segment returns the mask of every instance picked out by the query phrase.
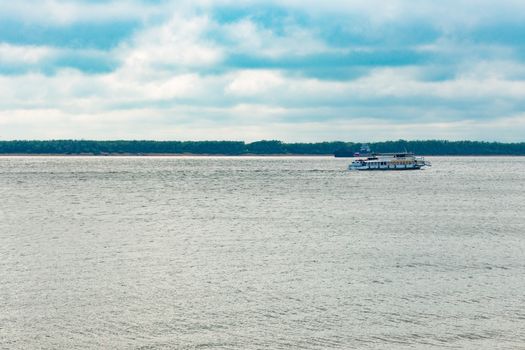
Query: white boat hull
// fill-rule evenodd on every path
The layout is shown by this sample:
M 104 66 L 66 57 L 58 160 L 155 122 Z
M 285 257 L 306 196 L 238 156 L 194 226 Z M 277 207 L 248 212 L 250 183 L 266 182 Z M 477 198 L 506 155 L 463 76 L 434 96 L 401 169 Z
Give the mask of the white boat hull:
M 406 170 L 418 170 L 431 165 L 429 161 L 425 161 L 423 157 L 417 157 L 411 154 L 402 153 L 400 154 L 379 154 L 372 157 L 355 159 L 349 167 L 349 170 L 370 171 Z
M 400 165 L 390 166 L 370 167 L 366 166 L 356 167 L 350 165 L 349 170 L 370 171 L 378 171 L 399 170 L 419 170 L 423 168 L 425 166 L 417 165 Z

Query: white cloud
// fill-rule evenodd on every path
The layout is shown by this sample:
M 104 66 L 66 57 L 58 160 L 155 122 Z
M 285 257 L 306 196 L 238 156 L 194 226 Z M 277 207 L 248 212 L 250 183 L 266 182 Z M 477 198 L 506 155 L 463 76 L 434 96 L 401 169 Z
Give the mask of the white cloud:
M 242 1 L 224 0 L 175 0 L 153 3 L 137 0 L 96 2 L 72 0 L 24 0 L 22 1 L 5 1 L 0 4 L 0 18 L 15 18 L 34 23 L 50 23 L 62 25 L 88 21 L 105 21 L 135 19 L 148 22 L 152 19 L 176 13 L 183 14 L 194 14 L 225 6 L 235 7 L 266 6 L 280 7 L 295 11 L 306 12 L 313 16 L 342 15 L 357 15 L 366 19 L 371 23 L 378 24 L 388 22 L 419 19 L 423 21 L 430 21 L 444 27 L 451 27 L 460 24 L 465 28 L 497 20 L 502 18 L 521 19 L 525 18 L 525 2 L 518 0 L 506 0 L 496 2 L 492 0 L 445 0 L 441 1 L 425 0 L 418 1 L 404 0 L 371 0 L 367 1 L 357 0 L 246 0 Z
M 247 70 L 208 77 L 192 74 L 153 76 L 146 80 L 124 75 L 119 71 L 108 74 L 93 76 L 73 70 L 65 70 L 56 75 L 28 74 L 21 76 L 5 76 L 0 78 L 0 114 L 4 139 L 7 131 L 24 124 L 23 132 L 55 135 L 52 125 L 60 125 L 57 132 L 64 132 L 66 124 L 73 137 L 114 137 L 115 128 L 108 126 L 121 123 L 120 136 L 136 137 L 141 133 L 154 134 L 153 130 L 161 130 L 163 125 L 170 130 L 183 123 L 185 130 L 195 127 L 202 129 L 204 123 L 210 134 L 206 138 L 214 138 L 213 128 L 252 128 L 269 133 L 276 131 L 276 124 L 281 132 L 290 131 L 289 139 L 300 135 L 301 125 L 323 124 L 335 134 L 340 136 L 346 124 L 353 130 L 360 130 L 369 126 L 371 134 L 378 136 L 384 133 L 374 131 L 385 129 L 406 138 L 413 134 L 407 125 L 427 125 L 428 129 L 422 135 L 437 137 L 455 128 L 467 132 L 462 123 L 489 134 L 490 128 L 483 126 L 490 121 L 494 130 L 496 125 L 507 125 L 506 118 L 516 114 L 519 104 L 525 97 L 525 82 L 490 77 L 480 79 L 468 78 L 439 82 L 417 81 L 417 68 L 376 69 L 372 74 L 353 81 L 339 82 L 289 76 L 282 72 L 267 70 Z M 472 113 L 467 114 L 449 105 L 454 101 L 462 104 L 466 99 L 475 111 L 478 102 L 485 110 L 478 121 L 472 120 Z M 423 106 L 399 104 L 398 99 L 405 101 L 427 100 Z M 281 128 L 281 124 L 296 124 L 296 132 Z M 514 124 L 519 129 L 523 124 Z M 13 137 L 21 137 L 14 132 Z
M 147 67 L 157 69 L 169 68 L 174 69 L 188 67 L 210 66 L 219 62 L 223 57 L 222 48 L 218 47 L 210 41 L 206 41 L 202 38 L 212 25 L 209 19 L 204 16 L 187 18 L 176 15 L 170 19 L 167 23 L 147 29 L 140 33 L 129 43 L 118 50 L 118 54 L 123 61 L 124 69 L 128 68 L 132 70 Z
M 113 72 L 91 75 L 74 69 L 59 69 L 47 75 L 33 68 L 20 75 L 0 75 L 0 139 L 23 138 L 58 138 L 244 139 L 277 138 L 290 141 L 353 140 L 373 140 L 401 138 L 475 138 L 521 140 L 525 130 L 525 117 L 519 113 L 525 99 L 525 66 L 515 58 L 513 49 L 502 45 L 462 44 L 446 33 L 438 42 L 415 47 L 419 52 L 457 58 L 456 62 L 432 62 L 457 69 L 447 80 L 424 79 L 430 66 L 378 67 L 363 68 L 364 74 L 356 79 L 324 80 L 290 72 L 285 68 L 275 69 L 267 68 L 255 69 L 237 68 L 227 60 L 233 55 L 256 56 L 273 62 L 292 57 L 341 52 L 320 38 L 321 28 L 309 28 L 290 21 L 283 24 L 279 31 L 262 25 L 249 16 L 226 24 L 218 23 L 207 10 L 222 4 L 236 5 L 234 1 L 167 2 L 160 6 L 151 6 L 139 1 L 98 3 L 46 0 L 2 3 L 0 18 L 12 16 L 28 21 L 61 25 L 82 21 L 110 21 L 114 19 L 141 19 L 146 26 L 106 54 L 120 63 Z M 424 19 L 453 32 L 456 25 L 475 26 L 493 11 L 517 18 L 520 14 L 507 13 L 511 7 L 517 12 L 525 7 L 521 2 L 505 1 L 498 10 L 495 3 L 483 0 L 477 3 L 465 0 L 454 3 L 391 1 L 340 1 L 286 0 L 273 5 L 285 6 L 288 11 L 307 11 L 313 16 L 336 14 L 349 18 L 355 14 L 367 19 L 373 26 L 405 19 Z M 0 65 L 23 65 L 40 68 L 43 63 L 65 55 L 89 53 L 85 50 L 0 43 Z M 456 9 L 453 14 L 445 16 L 447 5 Z M 261 1 L 246 1 L 244 5 L 252 3 L 267 4 Z M 474 58 L 470 51 L 484 54 Z M 476 110 L 483 114 L 475 118 Z
M 49 0 L 23 0 L 21 1 L 3 1 L 0 5 L 0 19 L 3 18 L 11 19 L 15 18 L 23 22 L 37 24 L 48 24 L 61 26 L 81 22 L 99 22 L 110 21 L 118 19 L 123 20 L 146 20 L 152 16 L 162 14 L 163 9 L 153 6 L 149 6 L 139 1 L 121 1 L 99 2 L 79 1 Z
M 25 45 L 13 45 L 5 43 L 0 43 L 0 64 L 21 65 L 33 65 L 56 56 L 57 54 L 57 50 L 48 47 Z
M 256 96 L 262 93 L 267 93 L 279 87 L 282 87 L 286 82 L 282 75 L 275 71 L 267 70 L 243 70 L 235 73 L 233 78 L 226 88 L 226 93 L 228 94 L 240 96 Z
M 232 43 L 229 51 L 238 54 L 240 53 L 265 57 L 274 58 L 290 56 L 301 56 L 311 54 L 336 52 L 341 51 L 330 47 L 318 38 L 314 30 L 298 26 L 292 23 L 285 26 L 278 35 L 273 30 L 259 27 L 251 19 L 244 19 L 233 23 L 224 25 L 222 30 Z

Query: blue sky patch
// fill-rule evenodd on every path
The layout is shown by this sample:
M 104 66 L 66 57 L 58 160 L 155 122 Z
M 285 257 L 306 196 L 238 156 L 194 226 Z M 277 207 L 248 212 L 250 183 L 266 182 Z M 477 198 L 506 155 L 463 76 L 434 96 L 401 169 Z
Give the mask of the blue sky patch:
M 7 21 L 3 19 L 0 23 L 0 42 L 4 42 L 19 45 L 36 45 L 83 50 L 84 49 L 93 49 L 108 50 L 115 47 L 124 40 L 132 35 L 141 25 L 134 21 L 115 22 L 107 23 L 76 23 L 69 25 L 38 24 L 26 23 L 14 20 Z

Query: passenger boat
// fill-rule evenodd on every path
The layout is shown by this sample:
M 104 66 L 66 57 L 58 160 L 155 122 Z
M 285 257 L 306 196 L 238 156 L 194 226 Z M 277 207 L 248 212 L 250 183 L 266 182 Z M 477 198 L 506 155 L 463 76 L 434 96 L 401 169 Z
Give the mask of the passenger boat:
M 416 156 L 412 153 L 393 153 L 373 154 L 372 156 L 364 158 L 359 158 L 353 161 L 349 166 L 349 170 L 416 170 L 431 166 L 431 163 L 420 156 Z

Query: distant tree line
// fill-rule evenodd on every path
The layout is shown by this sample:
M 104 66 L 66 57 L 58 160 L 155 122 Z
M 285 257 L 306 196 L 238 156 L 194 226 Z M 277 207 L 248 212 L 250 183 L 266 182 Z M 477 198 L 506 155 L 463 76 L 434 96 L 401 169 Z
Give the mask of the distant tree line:
M 349 142 L 293 143 L 285 143 L 274 140 L 266 140 L 249 143 L 238 141 L 131 141 L 56 140 L 43 141 L 33 140 L 16 140 L 12 141 L 0 141 L 0 154 L 62 154 L 66 155 L 83 154 L 97 155 L 114 154 L 187 154 L 232 155 L 254 154 L 258 155 L 269 154 L 326 155 L 349 156 L 360 149 L 361 144 Z M 439 140 L 411 141 L 400 140 L 392 141 L 368 143 L 374 153 L 410 151 L 422 155 L 525 155 L 525 142 L 517 143 L 484 142 L 472 141 L 451 141 Z
M 406 151 L 422 155 L 525 155 L 525 142 L 517 143 L 484 142 L 482 141 L 457 141 L 435 140 L 423 140 L 413 141 L 400 140 L 396 141 L 390 141 L 371 143 L 368 144 L 373 152 L 378 153 L 403 152 Z M 335 151 L 336 156 L 350 156 L 355 152 L 359 151 L 361 144 L 351 144 L 345 148 L 341 148 Z

